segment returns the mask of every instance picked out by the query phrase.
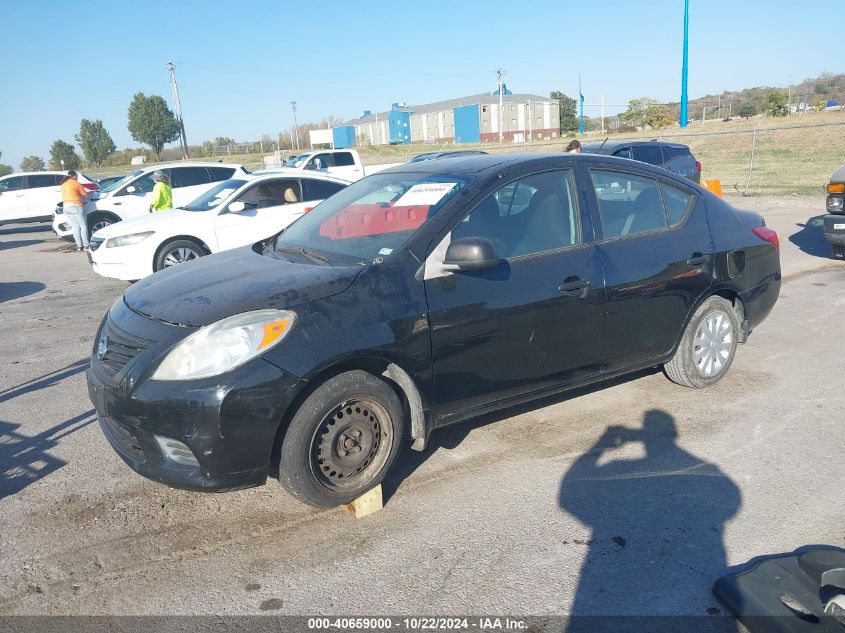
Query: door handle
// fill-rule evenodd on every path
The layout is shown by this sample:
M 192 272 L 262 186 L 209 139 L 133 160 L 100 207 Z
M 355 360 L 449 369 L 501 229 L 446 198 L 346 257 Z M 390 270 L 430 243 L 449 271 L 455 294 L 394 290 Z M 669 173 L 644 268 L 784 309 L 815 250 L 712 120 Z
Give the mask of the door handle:
M 587 295 L 587 291 L 591 284 L 590 280 L 580 280 L 582 279 L 568 277 L 558 288 L 558 290 L 565 294 L 575 296 L 581 299 L 585 298 Z
M 685 262 L 691 266 L 702 266 L 710 262 L 710 255 L 702 255 L 699 253 L 694 253 L 692 257 Z
M 113 203 L 115 206 L 119 206 L 123 204 L 122 203 L 118 201 Z

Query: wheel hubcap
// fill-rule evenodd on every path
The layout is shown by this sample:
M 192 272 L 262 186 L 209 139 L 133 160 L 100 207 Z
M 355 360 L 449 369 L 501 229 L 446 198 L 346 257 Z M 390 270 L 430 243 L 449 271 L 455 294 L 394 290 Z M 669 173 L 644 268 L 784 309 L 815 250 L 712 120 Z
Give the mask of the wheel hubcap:
M 387 410 L 376 402 L 368 399 L 357 399 L 342 403 L 323 419 L 316 431 L 312 444 L 312 470 L 320 484 L 332 490 L 345 491 L 364 486 L 381 471 L 390 453 L 393 441 L 392 428 Z
M 696 368 L 700 375 L 706 378 L 712 378 L 723 372 L 731 355 L 734 337 L 732 322 L 728 314 L 720 309 L 711 313 L 700 323 L 695 335 L 693 357 Z
M 189 248 L 183 247 L 172 250 L 164 257 L 164 267 L 170 267 L 199 257 L 199 253 Z
M 95 233 L 99 230 L 110 225 L 112 223 L 110 222 L 101 220 L 92 225 L 91 230 L 91 234 Z

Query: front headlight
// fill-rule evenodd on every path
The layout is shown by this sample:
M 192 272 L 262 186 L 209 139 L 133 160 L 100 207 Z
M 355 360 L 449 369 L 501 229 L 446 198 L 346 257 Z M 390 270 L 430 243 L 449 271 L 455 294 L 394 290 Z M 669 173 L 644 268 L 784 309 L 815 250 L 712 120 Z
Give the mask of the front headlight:
M 105 244 L 106 248 L 118 247 L 122 246 L 133 245 L 141 242 L 154 234 L 154 231 L 145 231 L 147 232 L 142 232 L 108 239 Z
M 845 210 L 845 197 L 829 195 L 826 203 L 828 212 L 835 214 L 843 213 Z
M 296 317 L 294 312 L 286 310 L 265 309 L 248 312 L 223 319 L 213 324 L 202 328 L 179 343 L 167 355 L 152 376 L 152 380 L 192 380 L 218 375 L 235 368 L 271 348 L 282 340 L 292 328 Z

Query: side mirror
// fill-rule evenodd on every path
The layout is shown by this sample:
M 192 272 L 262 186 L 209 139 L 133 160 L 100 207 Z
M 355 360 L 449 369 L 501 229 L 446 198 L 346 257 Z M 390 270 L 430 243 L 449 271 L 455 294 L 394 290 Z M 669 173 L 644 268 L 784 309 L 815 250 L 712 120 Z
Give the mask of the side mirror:
M 133 194 L 136 193 L 137 190 L 135 186 L 128 186 L 125 191 L 129 194 Z
M 465 271 L 486 269 L 496 267 L 499 261 L 493 246 L 487 239 L 478 237 L 464 237 L 451 242 L 447 249 L 444 260 L 443 265 L 446 270 L 459 271 Z
M 227 210 L 231 213 L 236 213 L 236 214 L 244 212 L 246 209 L 246 204 L 241 201 L 235 201 L 228 205 Z

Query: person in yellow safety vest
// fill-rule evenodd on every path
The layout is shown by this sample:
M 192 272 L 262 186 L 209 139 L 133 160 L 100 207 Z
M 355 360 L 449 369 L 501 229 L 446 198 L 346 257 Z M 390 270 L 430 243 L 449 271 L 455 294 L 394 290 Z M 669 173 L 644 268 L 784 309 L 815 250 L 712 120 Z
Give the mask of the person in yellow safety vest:
M 168 177 L 163 171 L 157 170 L 152 175 L 152 180 L 156 183 L 152 191 L 152 197 L 150 205 L 150 212 L 164 211 L 172 208 L 172 190 L 170 186 Z

